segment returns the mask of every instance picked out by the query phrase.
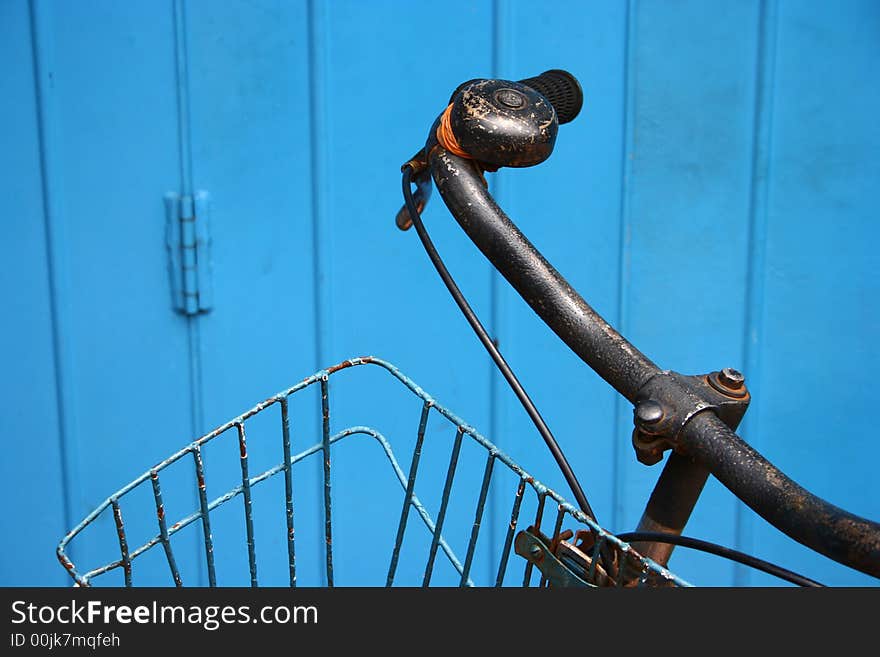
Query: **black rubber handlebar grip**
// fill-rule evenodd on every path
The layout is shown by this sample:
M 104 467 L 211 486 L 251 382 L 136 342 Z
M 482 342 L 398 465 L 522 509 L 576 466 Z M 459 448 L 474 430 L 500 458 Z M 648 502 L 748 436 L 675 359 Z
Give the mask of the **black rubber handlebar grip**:
M 575 77 L 566 71 L 557 69 L 551 69 L 538 76 L 518 81 L 535 90 L 549 100 L 556 112 L 559 124 L 563 124 L 572 121 L 579 113 L 583 104 L 583 93 L 580 85 Z

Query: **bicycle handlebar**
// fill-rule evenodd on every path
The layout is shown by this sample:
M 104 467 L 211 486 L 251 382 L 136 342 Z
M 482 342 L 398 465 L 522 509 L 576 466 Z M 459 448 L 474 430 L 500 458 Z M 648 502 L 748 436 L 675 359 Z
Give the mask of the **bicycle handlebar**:
M 786 535 L 834 560 L 876 577 L 880 578 L 880 524 L 852 514 L 814 495 L 789 478 L 718 419 L 714 413 L 706 412 L 697 415 L 683 428 L 681 435 L 681 444 L 686 453 L 709 470 L 721 483 L 758 514 Z
M 482 172 L 503 166 L 525 166 L 547 159 L 555 141 L 556 125 L 546 126 L 544 137 L 553 133 L 534 156 L 534 143 L 526 145 L 526 158 L 508 149 L 499 156 L 486 153 L 485 143 L 477 143 L 480 157 L 469 153 L 455 154 L 434 135 L 442 121 L 436 120 L 424 152 L 422 176 L 431 175 L 447 207 L 476 246 L 550 328 L 596 372 L 630 402 L 635 402 L 638 391 L 661 370 L 606 322 L 542 256 L 491 197 Z M 808 492 L 780 471 L 726 426 L 710 408 L 692 416 L 680 430 L 675 448 L 717 477 L 730 491 L 771 524 L 791 538 L 832 559 L 880 579 L 880 524 L 846 512 Z M 457 91 L 469 88 L 493 93 L 496 101 L 501 90 L 512 87 L 510 82 L 479 80 L 463 84 Z M 518 84 L 530 91 L 548 79 L 549 72 Z M 559 94 L 556 102 L 563 106 L 572 88 L 569 83 L 568 92 Z M 455 93 L 446 114 L 455 109 Z M 569 108 L 564 116 L 575 117 Z M 564 76 L 553 79 L 565 82 Z

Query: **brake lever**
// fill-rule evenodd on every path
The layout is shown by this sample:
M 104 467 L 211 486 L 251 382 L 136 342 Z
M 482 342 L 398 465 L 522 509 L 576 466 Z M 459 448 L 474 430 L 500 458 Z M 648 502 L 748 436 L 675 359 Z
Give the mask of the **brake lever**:
M 416 189 L 413 195 L 417 210 L 421 215 L 430 199 L 432 188 L 432 182 L 427 157 L 428 145 L 402 165 L 401 170 L 408 168 L 413 169 L 412 180 L 416 185 Z M 398 212 L 395 218 L 395 222 L 398 228 L 403 231 L 409 230 L 414 225 L 405 203 Z

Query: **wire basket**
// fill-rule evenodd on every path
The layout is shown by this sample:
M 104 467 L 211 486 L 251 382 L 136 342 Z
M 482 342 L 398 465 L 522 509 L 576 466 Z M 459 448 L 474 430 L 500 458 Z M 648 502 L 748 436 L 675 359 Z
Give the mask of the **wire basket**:
M 437 402 L 395 366 L 374 356 L 351 359 L 312 375 L 292 387 L 273 396 L 180 449 L 111 495 L 64 536 L 57 548 L 57 557 L 78 586 L 91 586 L 98 577 L 120 570 L 125 586 L 142 583 L 133 574 L 144 555 L 164 552 L 165 582 L 148 584 L 184 586 L 177 536 L 185 531 L 198 531 L 199 575 L 193 579 L 211 586 L 225 585 L 216 558 L 212 521 L 237 498 L 241 498 L 245 539 L 236 536 L 236 549 L 246 554 L 249 585 L 258 587 L 258 544 L 254 524 L 255 489 L 282 474 L 283 490 L 271 503 L 279 513 L 273 521 L 284 548 L 275 555 L 283 560 L 284 585 L 297 586 L 302 539 L 295 530 L 295 509 L 304 503 L 295 493 L 294 481 L 306 462 L 315 462 L 316 484 L 307 491 L 318 498 L 322 583 L 331 586 L 348 584 L 337 580 L 334 537 L 338 521 L 333 514 L 337 485 L 332 464 L 357 435 L 368 437 L 387 459 L 397 496 L 392 507 L 384 509 L 388 527 L 397 526 L 382 568 L 385 585 L 401 584 L 397 579 L 406 549 L 422 552 L 409 557 L 409 563 L 418 563 L 419 584 L 478 586 L 571 584 L 580 585 L 642 585 L 689 586 L 685 580 L 647 558 L 584 515 L 553 490 L 540 483 L 480 433 Z M 386 435 L 369 426 L 351 426 L 331 433 L 330 378 L 364 365 L 380 369 L 401 383 L 408 398 L 418 398 L 421 408 L 414 437 L 410 436 L 408 472 L 403 470 Z M 455 479 L 464 444 L 478 448 L 483 457 L 482 476 L 469 477 L 467 532 L 460 533 L 460 551 L 454 550 L 448 532 L 451 500 Z M 434 515 L 425 500 L 420 468 L 429 423 L 438 419 L 454 437 L 442 477 L 434 471 L 434 484 L 443 481 Z M 281 439 L 281 461 L 257 474 L 252 474 L 248 440 L 250 424 L 273 407 L 280 408 L 280 422 L 275 429 Z M 498 532 L 495 541 L 482 541 L 480 551 L 494 553 L 491 569 L 481 566 L 479 578 L 473 569 L 491 487 L 502 471 L 513 488 L 506 493 L 511 501 L 503 515 L 503 531 Z M 294 454 L 292 396 L 315 386 L 320 393 L 319 441 Z M 241 478 L 217 497 L 208 497 L 209 481 L 204 455 L 224 440 L 236 442 Z M 110 515 L 115 532 L 112 558 L 87 569 L 73 562 L 78 550 L 74 539 L 101 522 L 107 523 Z M 168 519 L 162 481 L 174 465 L 188 469 L 194 490 L 189 491 L 192 510 L 172 522 Z M 149 539 L 133 541 L 123 516 L 129 497 L 148 493 L 152 506 Z M 627 576 L 611 577 L 598 565 L 600 552 L 609 553 Z M 432 582 L 438 563 L 445 560 L 451 578 Z M 528 506 L 531 510 L 529 530 L 517 532 Z M 512 565 L 511 553 L 523 556 L 521 572 Z M 174 489 L 186 509 L 186 494 Z M 138 522 L 145 523 L 144 512 L 137 514 Z M 542 526 L 553 524 L 546 536 Z

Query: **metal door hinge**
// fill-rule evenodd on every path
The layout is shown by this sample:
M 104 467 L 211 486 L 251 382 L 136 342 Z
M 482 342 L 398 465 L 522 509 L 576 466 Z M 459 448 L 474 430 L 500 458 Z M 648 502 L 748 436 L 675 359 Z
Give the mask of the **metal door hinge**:
M 200 191 L 191 196 L 169 193 L 165 195 L 166 215 L 166 242 L 173 308 L 182 314 L 193 315 L 209 311 L 212 306 L 210 214 L 210 195 L 206 192 Z

